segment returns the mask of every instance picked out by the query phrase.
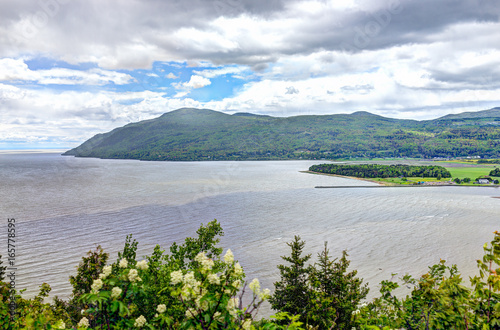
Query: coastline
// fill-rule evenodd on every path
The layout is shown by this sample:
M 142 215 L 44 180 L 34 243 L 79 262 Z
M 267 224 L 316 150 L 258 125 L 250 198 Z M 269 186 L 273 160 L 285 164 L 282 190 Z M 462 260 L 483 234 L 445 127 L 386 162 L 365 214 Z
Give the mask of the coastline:
M 429 182 L 422 184 L 401 184 L 390 182 L 378 181 L 365 178 L 361 178 L 355 177 L 338 175 L 334 174 L 324 173 L 315 172 L 307 170 L 308 171 L 298 171 L 302 173 L 320 175 L 331 176 L 357 180 L 378 184 L 375 186 L 317 186 L 314 188 L 372 188 L 395 187 L 479 187 L 500 188 L 500 185 L 484 184 L 460 184 L 450 183 L 449 181 L 437 182 Z
M 374 183 L 378 184 L 380 186 L 402 186 L 402 185 L 391 183 L 387 183 L 373 180 L 365 178 L 361 178 L 348 176 L 336 175 L 337 174 L 321 173 L 307 170 L 305 171 L 300 171 L 298 172 L 305 173 L 319 175 L 330 176 L 356 180 Z

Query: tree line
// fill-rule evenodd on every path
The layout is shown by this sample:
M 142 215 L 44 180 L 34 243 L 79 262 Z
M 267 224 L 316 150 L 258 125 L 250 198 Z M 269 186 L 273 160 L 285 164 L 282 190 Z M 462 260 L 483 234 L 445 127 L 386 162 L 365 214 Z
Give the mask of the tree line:
M 443 167 L 439 166 L 424 166 L 402 165 L 389 165 L 367 164 L 352 165 L 330 164 L 321 164 L 317 165 L 314 165 L 309 168 L 309 171 L 315 172 L 362 178 L 379 178 L 402 177 L 416 177 L 439 178 L 451 178 L 451 173 Z

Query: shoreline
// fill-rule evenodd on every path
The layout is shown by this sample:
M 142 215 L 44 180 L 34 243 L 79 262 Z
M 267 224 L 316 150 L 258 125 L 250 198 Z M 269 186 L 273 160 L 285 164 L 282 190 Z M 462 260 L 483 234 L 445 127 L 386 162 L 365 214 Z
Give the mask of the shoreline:
M 321 175 L 337 177 L 362 181 L 374 183 L 381 187 L 390 186 L 401 186 L 397 184 L 385 183 L 378 181 L 362 178 L 346 176 L 339 175 L 326 173 L 312 172 L 314 171 L 305 170 L 307 171 L 300 171 L 298 172 L 304 173 L 317 175 Z M 360 187 L 372 187 L 372 186 L 357 186 Z M 356 186 L 345 186 L 348 187 L 358 187 Z M 373 187 L 377 187 L 378 186 L 374 186 Z
M 500 188 L 500 185 L 482 184 L 466 184 L 444 183 L 439 183 L 433 182 L 433 184 L 402 184 L 386 182 L 371 180 L 372 179 L 354 177 L 338 175 L 334 174 L 324 173 L 315 172 L 307 170 L 308 171 L 298 171 L 302 173 L 338 177 L 363 181 L 378 184 L 374 186 L 315 186 L 315 188 L 375 188 L 398 187 L 479 187 Z

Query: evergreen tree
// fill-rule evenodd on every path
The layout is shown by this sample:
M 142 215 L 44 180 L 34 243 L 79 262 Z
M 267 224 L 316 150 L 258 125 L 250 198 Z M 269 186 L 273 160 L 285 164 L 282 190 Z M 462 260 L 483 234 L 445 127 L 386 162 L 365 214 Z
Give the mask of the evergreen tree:
M 367 284 L 362 285 L 363 280 L 356 277 L 357 271 L 348 272 L 349 262 L 347 252 L 343 251 L 342 258 L 331 260 L 326 242 L 323 251 L 318 254 L 318 262 L 313 266 L 306 266 L 306 262 L 310 259 L 311 255 L 301 256 L 305 243 L 299 236 L 295 236 L 294 241 L 286 244 L 292 249 L 290 257 L 281 257 L 292 265 L 278 265 L 280 272 L 281 280 L 275 283 L 275 294 L 269 299 L 273 309 L 300 316 L 300 321 L 309 326 L 319 329 L 352 329 L 351 317 L 361 300 L 365 298 L 368 292 Z
M 310 254 L 302 256 L 302 254 L 305 242 L 301 240 L 299 236 L 295 236 L 293 241 L 287 244 L 291 249 L 291 256 L 282 256 L 281 258 L 291 264 L 290 266 L 282 265 L 278 265 L 281 279 L 274 283 L 275 287 L 275 291 L 273 295 L 269 300 L 273 309 L 278 311 L 290 313 L 292 315 L 300 315 L 300 322 L 307 323 L 308 313 L 313 293 L 309 285 L 308 280 L 312 270 L 312 266 L 306 266 L 306 262 L 311 258 Z
M 316 293 L 316 299 L 315 310 L 312 311 L 311 315 L 314 321 L 314 325 L 322 329 L 352 329 L 351 318 L 352 312 L 355 311 L 361 300 L 365 298 L 369 290 L 366 283 L 363 287 L 362 284 L 363 280 L 356 277 L 358 271 L 347 272 L 350 262 L 347 258 L 348 254 L 344 249 L 342 256 L 337 262 L 337 259 L 331 260 L 327 246 L 326 241 L 324 249 L 318 256 L 318 260 L 310 281 L 314 288 Z

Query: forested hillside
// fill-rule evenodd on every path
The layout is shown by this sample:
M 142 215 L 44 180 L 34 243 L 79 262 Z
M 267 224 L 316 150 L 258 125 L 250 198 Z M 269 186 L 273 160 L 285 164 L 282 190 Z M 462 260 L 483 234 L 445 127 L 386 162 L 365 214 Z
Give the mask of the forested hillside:
M 406 157 L 423 158 L 477 156 L 492 158 L 500 157 L 500 108 L 471 113 L 452 115 L 429 121 L 401 120 L 382 117 L 365 112 L 358 112 L 351 114 L 297 116 L 285 118 L 255 115 L 243 113 L 230 115 L 206 109 L 190 109 L 186 108 L 169 112 L 155 119 L 129 124 L 107 133 L 97 135 L 64 154 L 85 157 L 183 161 L 190 160 L 260 160 L 283 159 L 334 159 L 356 157 Z

